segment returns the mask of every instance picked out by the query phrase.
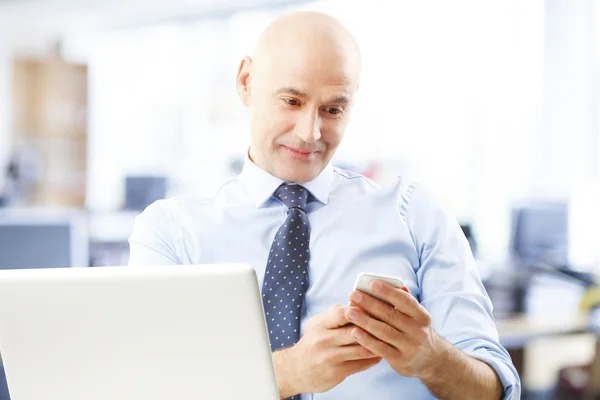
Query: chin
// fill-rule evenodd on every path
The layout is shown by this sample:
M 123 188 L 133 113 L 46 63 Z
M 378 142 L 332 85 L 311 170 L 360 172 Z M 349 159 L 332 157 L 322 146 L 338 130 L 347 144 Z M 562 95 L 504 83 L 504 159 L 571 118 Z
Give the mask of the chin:
M 311 181 L 317 177 L 320 172 L 320 170 L 316 168 L 307 168 L 306 166 L 300 167 L 295 167 L 291 166 L 281 170 L 278 177 L 281 179 L 291 182 L 299 183 L 303 183 Z

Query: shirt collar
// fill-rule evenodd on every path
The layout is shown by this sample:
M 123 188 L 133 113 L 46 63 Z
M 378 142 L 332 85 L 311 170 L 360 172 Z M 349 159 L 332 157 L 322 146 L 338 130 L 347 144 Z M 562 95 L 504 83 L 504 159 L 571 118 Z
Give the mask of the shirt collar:
M 239 180 L 246 188 L 251 197 L 253 202 L 258 209 L 267 202 L 278 187 L 285 181 L 272 175 L 255 164 L 250 159 L 247 152 L 245 159 L 243 169 L 239 176 Z M 324 169 L 316 178 L 309 182 L 301 183 L 320 203 L 327 205 L 334 176 L 333 166 L 329 162 Z

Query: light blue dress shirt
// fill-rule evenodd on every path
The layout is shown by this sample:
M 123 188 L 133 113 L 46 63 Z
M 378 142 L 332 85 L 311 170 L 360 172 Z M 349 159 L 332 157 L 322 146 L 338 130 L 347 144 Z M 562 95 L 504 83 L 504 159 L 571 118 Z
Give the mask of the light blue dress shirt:
M 306 312 L 302 318 L 302 329 L 309 318 L 325 310 L 335 303 L 346 304 L 357 275 L 362 271 L 401 277 L 410 291 L 431 314 L 435 331 L 465 353 L 491 365 L 499 375 L 505 391 L 504 399 L 520 399 L 520 380 L 507 352 L 500 343 L 492 315 L 492 305 L 479 277 L 470 248 L 455 218 L 433 196 L 417 183 L 400 179 L 392 187 L 380 188 L 365 177 L 329 165 L 311 182 L 303 184 L 317 200 L 308 204 L 307 212 L 311 228 L 309 276 L 311 283 L 306 295 Z M 262 170 L 246 158 L 242 174 L 223 185 L 214 198 L 206 200 L 184 198 L 157 201 L 137 217 L 130 241 L 130 265 L 198 264 L 207 263 L 248 263 L 256 270 L 261 287 L 272 241 L 278 229 L 286 217 L 287 208 L 271 195 L 283 181 Z M 384 360 L 373 368 L 349 377 L 339 385 L 326 393 L 302 394 L 302 400 L 332 400 L 347 399 L 366 400 L 429 399 L 434 398 L 420 379 L 401 377 Z

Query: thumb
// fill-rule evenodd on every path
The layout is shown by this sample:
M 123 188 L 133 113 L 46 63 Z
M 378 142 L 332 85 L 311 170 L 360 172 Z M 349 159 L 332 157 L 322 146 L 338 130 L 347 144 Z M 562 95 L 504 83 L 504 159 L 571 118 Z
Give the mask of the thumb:
M 328 329 L 334 329 L 345 325 L 350 322 L 345 315 L 346 307 L 340 304 L 334 304 L 327 310 L 323 314 L 322 326 Z

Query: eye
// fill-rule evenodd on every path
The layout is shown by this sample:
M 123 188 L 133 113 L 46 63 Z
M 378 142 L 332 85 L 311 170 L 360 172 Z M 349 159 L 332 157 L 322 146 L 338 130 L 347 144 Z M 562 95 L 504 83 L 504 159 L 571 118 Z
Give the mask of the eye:
M 301 103 L 297 100 L 293 99 L 284 99 L 285 102 L 289 105 L 293 106 L 297 106 Z
M 337 115 L 341 114 L 342 111 L 340 109 L 336 108 L 327 108 L 326 111 L 331 114 L 333 115 Z

